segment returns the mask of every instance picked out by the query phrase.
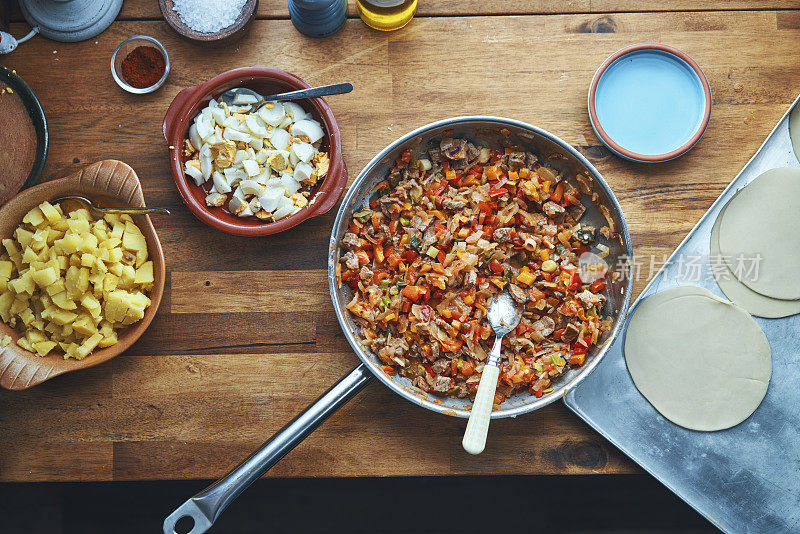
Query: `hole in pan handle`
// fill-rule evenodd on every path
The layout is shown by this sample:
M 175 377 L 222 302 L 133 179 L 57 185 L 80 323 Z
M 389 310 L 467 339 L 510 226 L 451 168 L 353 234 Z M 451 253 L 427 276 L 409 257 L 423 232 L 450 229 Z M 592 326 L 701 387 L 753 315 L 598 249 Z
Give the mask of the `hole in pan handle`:
M 331 415 L 360 391 L 373 377 L 367 366 L 362 363 L 320 397 L 315 402 L 276 433 L 258 450 L 222 478 L 184 503 L 165 519 L 163 526 L 163 534 L 201 534 L 207 531 L 228 505 L 256 480 L 272 467 L 326 420 Z M 175 529 L 177 523 L 184 517 L 189 517 L 195 521 L 191 531 L 178 533 Z

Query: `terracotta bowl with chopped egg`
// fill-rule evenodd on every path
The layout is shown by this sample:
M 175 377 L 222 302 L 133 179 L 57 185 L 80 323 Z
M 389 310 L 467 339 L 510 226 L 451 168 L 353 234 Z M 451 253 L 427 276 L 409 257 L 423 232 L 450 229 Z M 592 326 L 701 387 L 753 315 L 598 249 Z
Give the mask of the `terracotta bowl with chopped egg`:
M 327 173 L 310 186 L 305 186 L 301 192 L 306 200 L 294 198 L 296 207 L 292 213 L 275 220 L 261 211 L 260 215 L 237 215 L 236 209 L 242 214 L 239 201 L 234 198 L 234 192 L 220 192 L 225 198 L 216 197 L 216 205 L 209 205 L 209 196 L 217 191 L 212 179 L 199 177 L 193 169 L 187 169 L 187 163 L 198 157 L 197 148 L 186 142 L 196 132 L 190 132 L 197 116 L 206 108 L 212 99 L 217 99 L 224 92 L 235 87 L 245 87 L 264 95 L 312 87 L 299 77 L 281 70 L 264 67 L 246 67 L 224 72 L 199 85 L 187 88 L 178 93 L 166 112 L 163 124 L 163 133 L 169 148 L 170 170 L 181 198 L 197 218 L 212 227 L 230 234 L 251 237 L 270 235 L 293 227 L 308 219 L 328 212 L 342 196 L 348 177 L 341 149 L 341 135 L 332 111 L 322 98 L 303 99 L 292 102 L 301 106 L 309 118 L 319 123 L 323 130 L 321 139 L 315 143 L 318 152 L 326 154 L 328 159 Z

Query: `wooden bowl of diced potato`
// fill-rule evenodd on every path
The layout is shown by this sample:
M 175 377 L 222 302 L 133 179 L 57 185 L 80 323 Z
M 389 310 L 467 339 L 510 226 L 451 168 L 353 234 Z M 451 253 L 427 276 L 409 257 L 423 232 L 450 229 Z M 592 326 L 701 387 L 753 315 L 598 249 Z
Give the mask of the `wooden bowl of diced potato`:
M 0 387 L 13 390 L 26 389 L 60 374 L 100 364 L 125 351 L 144 333 L 155 315 L 163 293 L 165 278 L 165 262 L 159 239 L 148 216 L 115 215 L 96 220 L 81 206 L 54 205 L 49 202 L 63 196 L 75 195 L 87 197 L 98 206 L 145 206 L 144 198 L 139 180 L 132 168 L 119 161 L 103 160 L 65 178 L 44 183 L 24 191 L 0 208 Z

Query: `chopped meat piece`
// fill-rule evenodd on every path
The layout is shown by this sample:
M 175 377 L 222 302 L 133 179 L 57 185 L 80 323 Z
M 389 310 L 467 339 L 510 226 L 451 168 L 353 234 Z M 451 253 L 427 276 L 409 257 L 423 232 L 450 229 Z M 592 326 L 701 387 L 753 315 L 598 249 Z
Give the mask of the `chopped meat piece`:
M 412 382 L 412 386 L 416 387 L 426 392 L 429 392 L 431 388 L 430 387 L 425 379 L 421 376 L 416 376 Z
M 519 213 L 525 226 L 533 228 L 543 225 L 547 223 L 547 219 L 544 214 L 540 213 L 531 213 L 520 210 Z
M 434 383 L 433 387 L 433 391 L 443 394 L 448 393 L 452 389 L 454 382 L 452 378 L 448 377 L 441 376 L 437 376 Z
M 448 199 L 443 200 L 442 207 L 445 209 L 456 211 L 463 209 L 467 206 L 467 202 L 460 200 Z
M 561 337 L 562 341 L 566 342 L 570 342 L 576 339 L 579 333 L 579 328 L 572 323 L 568 323 Z
M 346 248 L 351 249 L 356 248 L 359 244 L 359 239 L 354 233 L 348 232 L 344 235 L 342 242 Z
M 433 363 L 431 367 L 434 373 L 441 375 L 449 375 L 451 369 L 450 360 L 446 358 L 440 358 Z
M 392 168 L 389 174 L 388 178 L 389 184 L 393 187 L 397 186 L 401 179 L 401 174 L 400 170 L 396 168 Z
M 505 243 L 510 240 L 511 228 L 507 227 L 497 228 L 493 233 L 493 238 L 496 242 L 501 244 Z
M 581 204 L 579 203 L 569 206 L 567 209 L 567 213 L 572 217 L 575 222 L 579 221 L 587 209 Z
M 480 154 L 480 150 L 471 143 L 467 141 L 466 146 L 466 159 L 470 162 L 474 162 L 478 158 Z
M 447 137 L 442 139 L 440 146 L 443 155 L 450 160 L 460 160 L 466 158 L 466 140 L 462 139 L 455 139 Z
M 524 152 L 513 152 L 509 154 L 508 163 L 509 169 L 516 172 L 524 166 L 526 156 Z
M 515 284 L 511 283 L 508 288 L 511 295 L 513 299 L 519 303 L 524 303 L 528 300 L 528 296 L 526 292 L 521 288 Z
M 369 269 L 369 267 L 365 265 L 361 269 L 359 276 L 362 282 L 368 284 L 372 281 L 373 275 L 373 271 Z
M 436 242 L 436 230 L 434 226 L 428 226 L 428 227 L 423 236 L 421 248 L 422 251 L 425 251 Z
M 398 201 L 387 194 L 387 196 L 383 196 L 378 199 L 378 204 L 381 211 L 384 215 L 388 217 L 392 215 L 391 206 Z
M 419 178 L 420 174 L 417 168 L 410 169 L 406 168 L 401 172 L 401 176 L 404 181 L 409 179 L 414 180 Z
M 464 385 L 457 385 L 452 392 L 452 395 L 456 396 L 458 398 L 463 398 L 467 397 L 468 393 L 468 388 Z
M 547 216 L 553 218 L 564 213 L 565 213 L 565 208 L 554 202 L 549 201 L 544 203 L 545 204 L 541 207 Z
M 432 163 L 437 163 L 441 162 L 442 158 L 442 153 L 440 148 L 433 147 L 428 150 L 428 156 Z
M 576 296 L 584 305 L 584 306 L 588 307 L 593 305 L 600 304 L 604 301 L 605 297 L 599 294 L 595 294 L 588 290 L 585 290 Z
M 548 336 L 554 332 L 556 323 L 550 316 L 546 316 L 536 321 L 531 325 L 535 331 L 543 338 Z
M 526 166 L 531 169 L 535 166 L 538 161 L 538 159 L 536 155 L 532 153 L 528 152 L 526 152 Z
M 403 339 L 399 339 L 395 338 L 388 341 L 383 348 L 378 351 L 378 356 L 381 361 L 388 364 L 397 364 L 392 358 L 393 356 L 402 357 L 409 349 L 407 342 Z
M 352 270 L 359 268 L 359 262 L 357 256 L 352 251 L 348 251 L 342 258 L 347 268 Z

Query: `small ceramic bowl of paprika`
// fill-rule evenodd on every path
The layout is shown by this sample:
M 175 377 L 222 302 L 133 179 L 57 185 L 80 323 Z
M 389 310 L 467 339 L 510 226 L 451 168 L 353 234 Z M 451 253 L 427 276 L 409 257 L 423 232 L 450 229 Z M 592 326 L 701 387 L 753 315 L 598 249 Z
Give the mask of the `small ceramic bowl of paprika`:
M 162 86 L 168 77 L 170 70 L 170 59 L 164 46 L 157 40 L 151 37 L 143 35 L 138 35 L 127 38 L 118 45 L 111 58 L 111 68 L 112 76 L 117 84 L 126 91 L 135 94 L 144 94 L 153 92 Z

